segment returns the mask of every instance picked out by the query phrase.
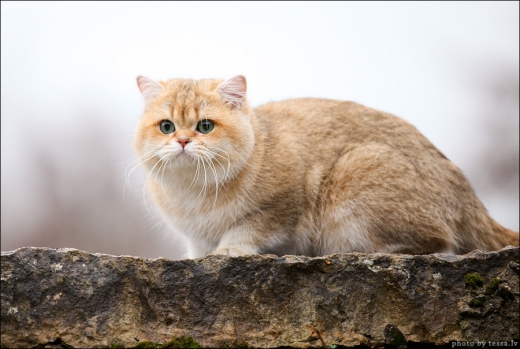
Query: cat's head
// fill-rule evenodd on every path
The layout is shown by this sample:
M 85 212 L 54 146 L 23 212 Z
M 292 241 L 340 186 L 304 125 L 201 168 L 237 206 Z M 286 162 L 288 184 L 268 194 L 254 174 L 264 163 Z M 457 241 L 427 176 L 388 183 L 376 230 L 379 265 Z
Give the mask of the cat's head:
M 226 81 L 209 79 L 203 80 L 174 79 L 164 82 L 138 76 L 137 83 L 145 103 L 144 112 L 137 126 L 134 141 L 135 150 L 143 163 L 160 180 L 176 181 L 182 185 L 183 181 L 189 183 L 203 182 L 207 185 L 230 179 L 244 167 L 253 150 L 254 142 L 254 135 L 248 114 L 252 111 L 246 99 L 246 79 L 242 76 L 236 76 Z

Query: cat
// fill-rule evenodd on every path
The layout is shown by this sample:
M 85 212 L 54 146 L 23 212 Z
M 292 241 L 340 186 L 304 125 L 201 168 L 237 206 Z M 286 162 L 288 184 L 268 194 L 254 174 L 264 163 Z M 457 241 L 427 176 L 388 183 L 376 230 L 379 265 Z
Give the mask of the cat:
M 395 116 L 351 102 L 306 98 L 272 102 L 252 110 L 246 98 L 247 80 L 241 74 L 225 81 L 210 79 L 199 80 L 173 79 L 163 82 L 138 75 L 137 84 L 145 103 L 144 112 L 138 123 L 134 139 L 135 150 L 148 172 L 147 184 L 152 198 L 170 229 L 186 238 L 189 259 L 214 254 L 235 256 L 259 254 L 319 256 L 347 252 L 418 254 L 444 253 L 463 254 L 475 249 L 496 250 L 508 245 L 519 246 L 519 235 L 501 226 L 490 217 L 460 170 L 409 123 Z

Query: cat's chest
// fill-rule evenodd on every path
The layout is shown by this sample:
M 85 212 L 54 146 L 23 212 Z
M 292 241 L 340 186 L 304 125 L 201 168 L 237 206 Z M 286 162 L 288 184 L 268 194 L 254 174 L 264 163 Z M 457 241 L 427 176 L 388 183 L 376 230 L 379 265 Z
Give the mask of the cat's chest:
M 218 240 L 222 234 L 228 230 L 244 213 L 246 206 L 238 200 L 232 200 L 220 201 L 210 197 L 205 197 L 204 200 L 193 198 L 166 200 L 160 205 L 161 213 L 171 227 L 179 233 L 188 237 L 193 237 L 202 238 L 206 240 Z

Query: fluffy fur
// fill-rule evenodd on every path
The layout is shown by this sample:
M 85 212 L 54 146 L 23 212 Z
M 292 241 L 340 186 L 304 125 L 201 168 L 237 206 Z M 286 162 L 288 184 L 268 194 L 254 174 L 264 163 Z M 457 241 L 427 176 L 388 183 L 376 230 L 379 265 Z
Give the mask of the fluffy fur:
M 145 109 L 135 132 L 135 150 L 149 173 L 148 185 L 151 195 L 171 230 L 187 238 L 189 258 L 205 256 L 210 253 L 236 255 L 263 253 L 317 255 L 351 252 L 382 252 L 420 254 L 439 252 L 465 253 L 475 249 L 496 250 L 508 245 L 519 246 L 518 234 L 503 228 L 490 217 L 460 170 L 411 125 L 399 118 L 352 102 L 309 98 L 270 103 L 253 110 L 246 101 L 246 79 L 240 75 L 226 81 L 172 79 L 164 83 L 139 76 L 137 82 L 145 101 Z M 214 121 L 214 128 L 208 135 L 197 131 L 197 124 L 202 120 Z M 170 134 L 161 133 L 160 125 L 163 120 L 173 121 L 176 130 Z

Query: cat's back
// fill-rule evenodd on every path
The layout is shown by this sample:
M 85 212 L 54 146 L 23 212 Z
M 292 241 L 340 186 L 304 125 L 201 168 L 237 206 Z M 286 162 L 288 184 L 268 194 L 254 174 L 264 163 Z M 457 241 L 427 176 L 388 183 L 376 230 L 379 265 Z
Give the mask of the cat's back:
M 265 126 L 275 138 L 294 144 L 299 144 L 319 152 L 332 152 L 337 153 L 348 145 L 373 143 L 384 144 L 394 149 L 400 149 L 406 152 L 424 150 L 437 156 L 442 155 L 415 127 L 406 121 L 391 114 L 364 106 L 355 102 L 314 98 L 300 98 L 268 103 L 259 107 L 255 110 L 261 124 Z
M 366 139 L 368 135 L 364 134 L 365 129 L 369 133 L 369 129 L 375 127 L 382 129 L 386 128 L 393 129 L 400 127 L 404 127 L 407 129 L 415 129 L 412 125 L 402 119 L 387 113 L 370 108 L 354 102 L 337 100 L 314 98 L 299 98 L 275 102 L 268 103 L 257 108 L 256 111 L 262 121 L 267 122 L 283 129 L 290 127 L 291 132 L 299 133 L 305 128 L 318 132 L 323 130 L 327 133 L 330 128 L 342 131 L 355 130 L 355 133 L 363 132 L 362 138 Z
M 271 122 L 280 126 L 284 124 L 294 124 L 295 122 L 299 125 L 303 122 L 309 122 L 316 123 L 316 117 L 320 118 L 319 125 L 330 121 L 330 116 L 334 115 L 338 116 L 338 112 L 347 113 L 349 109 L 354 108 L 361 105 L 353 102 L 327 99 L 313 98 L 298 98 L 294 99 L 289 99 L 281 101 L 270 102 L 259 107 L 255 110 L 263 120 L 267 119 Z

